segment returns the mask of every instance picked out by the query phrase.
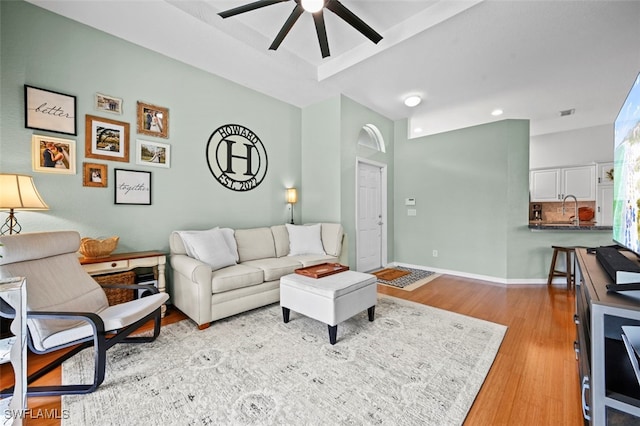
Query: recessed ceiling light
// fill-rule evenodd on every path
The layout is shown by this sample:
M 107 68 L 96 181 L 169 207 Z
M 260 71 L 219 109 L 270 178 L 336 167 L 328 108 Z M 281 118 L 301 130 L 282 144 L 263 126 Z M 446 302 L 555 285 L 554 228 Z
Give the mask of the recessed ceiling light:
M 501 109 L 494 109 L 491 113 L 492 116 L 499 116 L 503 114 L 503 110 Z
M 423 129 L 421 127 L 417 127 L 415 128 L 414 129 L 414 133 L 418 133 L 422 132 Z
M 404 104 L 409 107 L 414 107 L 421 103 L 421 97 L 417 95 L 413 95 L 406 97 L 404 100 Z

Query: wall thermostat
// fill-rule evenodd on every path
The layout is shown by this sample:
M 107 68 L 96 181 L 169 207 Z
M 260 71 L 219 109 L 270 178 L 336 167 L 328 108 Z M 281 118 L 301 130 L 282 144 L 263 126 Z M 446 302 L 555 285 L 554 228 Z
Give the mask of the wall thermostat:
M 415 198 L 406 198 L 405 201 L 405 205 L 409 206 L 410 205 L 412 206 L 416 204 Z

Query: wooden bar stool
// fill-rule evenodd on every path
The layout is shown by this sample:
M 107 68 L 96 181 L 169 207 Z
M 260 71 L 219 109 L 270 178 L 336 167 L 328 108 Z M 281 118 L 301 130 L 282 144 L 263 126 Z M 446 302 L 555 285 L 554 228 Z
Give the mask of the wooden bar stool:
M 575 251 L 575 247 L 552 246 L 554 251 L 553 253 L 551 265 L 548 277 L 547 285 L 551 285 L 553 278 L 559 276 L 566 277 L 567 283 L 567 290 L 571 290 L 574 283 L 575 276 L 572 271 L 571 262 L 571 258 Z M 560 270 L 556 270 L 556 263 L 559 252 L 565 253 L 566 257 L 566 267 L 564 271 Z

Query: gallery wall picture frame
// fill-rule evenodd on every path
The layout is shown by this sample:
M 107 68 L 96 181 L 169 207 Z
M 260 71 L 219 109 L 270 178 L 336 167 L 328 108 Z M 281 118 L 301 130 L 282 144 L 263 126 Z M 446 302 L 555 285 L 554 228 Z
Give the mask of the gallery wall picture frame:
M 120 169 L 114 169 L 114 204 L 142 205 L 151 205 L 151 172 L 134 170 Z
M 76 100 L 76 96 L 24 84 L 25 104 L 25 127 L 30 129 L 41 130 L 70 135 L 77 135 Z
M 125 162 L 129 162 L 129 123 L 114 120 L 91 115 L 86 115 L 85 122 L 85 157 L 106 160 Z
M 108 185 L 108 167 L 106 164 L 92 163 L 83 162 L 83 186 L 90 187 L 99 187 L 106 188 Z
M 170 168 L 170 145 L 162 143 L 147 141 L 138 139 L 136 146 L 136 164 L 155 167 Z
M 114 114 L 122 114 L 123 100 L 119 98 L 112 96 L 99 93 L 95 93 L 95 102 L 94 107 L 97 111 L 106 112 Z
M 75 140 L 58 138 L 40 135 L 32 135 L 32 169 L 36 172 L 62 174 L 76 174 L 76 144 Z
M 169 130 L 169 112 L 168 108 L 163 107 L 138 101 L 137 104 L 137 133 L 157 137 L 168 138 Z

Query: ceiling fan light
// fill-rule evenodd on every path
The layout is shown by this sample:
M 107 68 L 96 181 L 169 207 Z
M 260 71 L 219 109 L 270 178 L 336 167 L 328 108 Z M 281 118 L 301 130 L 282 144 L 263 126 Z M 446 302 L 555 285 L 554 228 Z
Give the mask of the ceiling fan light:
M 304 9 L 308 12 L 313 13 L 319 12 L 324 6 L 325 1 L 323 0 L 301 0 L 301 4 Z

